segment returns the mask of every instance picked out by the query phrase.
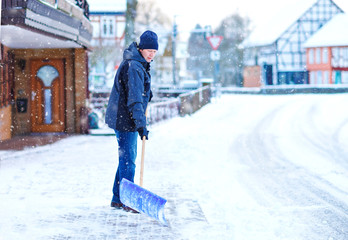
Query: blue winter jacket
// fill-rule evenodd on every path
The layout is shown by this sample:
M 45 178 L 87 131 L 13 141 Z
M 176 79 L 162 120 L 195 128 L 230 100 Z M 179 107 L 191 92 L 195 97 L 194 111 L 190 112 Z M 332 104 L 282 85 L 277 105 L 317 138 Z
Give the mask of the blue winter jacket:
M 123 53 L 123 60 L 116 74 L 109 100 L 105 118 L 105 121 L 110 128 L 120 131 L 133 132 L 141 128 L 146 127 L 146 120 L 145 113 L 151 94 L 151 77 L 149 73 L 150 65 L 141 55 L 137 48 L 137 43 L 133 42 Z

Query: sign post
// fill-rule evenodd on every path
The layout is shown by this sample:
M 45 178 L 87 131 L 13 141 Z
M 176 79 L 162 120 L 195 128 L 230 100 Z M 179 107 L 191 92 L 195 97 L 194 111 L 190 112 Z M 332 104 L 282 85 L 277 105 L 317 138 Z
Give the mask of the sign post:
M 213 50 L 210 55 L 212 61 L 214 61 L 215 70 L 214 71 L 214 80 L 215 84 L 218 80 L 219 72 L 219 66 L 220 54 L 221 56 L 220 51 L 217 50 L 221 43 L 223 39 L 223 36 L 208 36 L 207 39 Z

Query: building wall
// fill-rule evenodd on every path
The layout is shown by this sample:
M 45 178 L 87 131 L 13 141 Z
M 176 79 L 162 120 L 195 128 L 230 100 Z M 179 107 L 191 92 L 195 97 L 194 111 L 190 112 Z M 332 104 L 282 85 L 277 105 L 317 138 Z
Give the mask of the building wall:
M 93 36 L 90 44 L 93 46 L 93 51 L 89 52 L 90 60 L 89 85 L 91 92 L 110 92 L 110 83 L 112 83 L 115 72 L 115 68 L 119 66 L 122 61 L 124 45 L 125 31 L 125 12 L 90 12 L 90 19 L 93 26 Z
M 315 33 L 335 15 L 342 12 L 331 0 L 322 0 L 317 2 L 310 8 L 298 19 L 294 22 L 273 42 L 269 42 L 268 45 L 257 47 L 248 46 L 252 49 L 246 50 L 245 59 L 245 64 L 249 66 L 256 65 L 267 65 L 272 66 L 273 78 L 273 84 L 291 84 L 306 83 L 307 79 L 306 78 L 307 74 L 305 70 L 306 56 L 306 51 L 303 46 L 307 39 Z M 255 59 L 257 59 L 257 63 L 255 65 Z M 272 81 L 265 81 L 268 83 Z
M 31 88 L 31 73 L 30 64 L 33 59 L 64 59 L 65 70 L 65 101 L 66 105 L 65 120 L 66 127 L 65 132 L 70 133 L 81 133 L 81 118 L 80 116 L 81 108 L 86 106 L 87 90 L 87 55 L 85 49 L 81 48 L 82 49 L 18 49 L 14 50 L 15 61 L 14 66 L 15 74 L 15 99 L 23 98 L 28 99 L 28 107 L 26 112 L 24 113 L 15 112 L 13 117 L 14 135 L 26 134 L 31 132 L 31 128 L 30 115 L 31 111 L 30 102 L 32 97 Z
M 333 84 L 337 83 L 335 79 L 336 77 L 336 72 L 340 72 L 343 76 L 341 76 L 341 83 L 347 83 L 346 77 L 345 77 L 348 72 L 348 47 L 313 47 L 307 49 L 306 53 L 307 59 L 307 68 L 310 74 L 310 84 Z
M 306 54 L 307 69 L 309 72 L 309 83 L 312 84 L 331 84 L 332 82 L 332 72 L 331 61 L 332 55 L 331 48 L 326 48 L 319 47 L 317 48 L 311 48 L 307 49 Z
M 261 67 L 259 66 L 247 66 L 249 67 L 245 67 L 243 73 L 243 86 L 246 87 L 260 87 L 261 85 Z
M 6 140 L 11 138 L 12 134 L 12 114 L 13 98 L 12 94 L 13 80 L 13 56 L 7 47 L 1 44 L 0 72 L 0 141 Z
M 75 109 L 76 113 L 75 124 L 75 132 L 84 133 L 87 131 L 88 125 L 88 118 L 86 114 L 86 106 L 87 102 L 86 101 L 88 97 L 88 79 L 87 81 L 88 75 L 88 61 L 87 52 L 83 49 L 75 49 L 74 54 L 74 63 L 75 69 L 74 67 L 75 79 L 74 78 L 75 86 Z
M 255 48 L 249 48 L 245 49 L 244 55 L 245 57 L 245 65 L 248 66 L 254 67 L 255 66 L 263 67 L 265 66 L 263 65 L 270 65 L 273 73 L 277 72 L 276 64 L 275 63 L 277 62 L 275 52 L 277 51 L 276 47 L 277 46 L 273 44 L 273 45 Z M 277 84 L 277 76 L 276 74 L 272 74 L 270 79 L 264 79 L 260 80 L 261 84 L 268 85 L 267 83 Z M 259 77 L 264 78 L 266 77 L 261 75 L 262 76 Z
M 0 109 L 0 141 L 6 140 L 11 138 L 11 125 L 12 121 L 11 106 L 10 104 L 9 106 L 1 108 Z
M 102 13 L 90 13 L 90 19 L 93 26 L 93 36 L 91 44 L 94 46 L 112 46 L 116 45 L 120 47 L 124 47 L 124 43 L 125 31 L 125 15 L 120 13 L 110 14 L 106 15 Z

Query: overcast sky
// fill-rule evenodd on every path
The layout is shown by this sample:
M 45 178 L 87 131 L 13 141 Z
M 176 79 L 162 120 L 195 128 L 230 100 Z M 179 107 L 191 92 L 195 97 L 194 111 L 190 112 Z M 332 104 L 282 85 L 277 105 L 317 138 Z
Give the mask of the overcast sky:
M 198 22 L 201 26 L 210 25 L 214 28 L 226 17 L 238 11 L 243 16 L 249 16 L 254 25 L 267 21 L 273 14 L 275 10 L 283 9 L 287 4 L 291 4 L 299 1 L 295 0 L 251 0 L 215 0 L 211 1 L 193 0 L 157 0 L 163 11 L 173 18 L 174 15 L 177 15 L 176 20 L 181 29 L 192 29 Z M 345 12 L 348 12 L 348 0 L 334 0 Z M 308 0 L 300 0 L 304 2 Z
M 179 31 L 180 31 L 182 40 L 188 36 L 190 30 L 194 29 L 195 25 L 199 24 L 203 27 L 210 24 L 214 29 L 220 24 L 222 20 L 236 12 L 243 16 L 248 16 L 252 22 L 251 28 L 254 28 L 259 25 L 269 22 L 273 15 L 277 15 L 277 11 L 283 12 L 285 7 L 291 4 L 300 4 L 304 2 L 315 2 L 315 0 L 232 0 L 214 0 L 210 1 L 194 0 L 156 0 L 162 11 L 166 14 L 173 20 L 175 16 Z M 121 11 L 126 7 L 126 0 L 88 0 L 91 11 L 111 9 Z M 334 0 L 336 4 L 342 8 L 348 14 L 348 0 Z M 137 0 L 140 1 L 147 1 L 145 0 Z

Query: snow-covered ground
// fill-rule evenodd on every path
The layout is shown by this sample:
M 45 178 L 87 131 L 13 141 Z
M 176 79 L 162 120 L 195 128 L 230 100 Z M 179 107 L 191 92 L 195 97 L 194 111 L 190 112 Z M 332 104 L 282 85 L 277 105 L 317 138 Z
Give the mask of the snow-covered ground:
M 286 239 L 348 240 L 348 94 L 318 95 L 303 95 L 224 95 L 191 116 L 175 118 L 150 127 L 150 139 L 146 144 L 144 187 L 168 199 L 165 214 L 171 226 L 165 227 L 143 215 L 132 214 L 110 208 L 111 190 L 117 163 L 117 145 L 114 136 L 75 136 L 64 139 L 54 144 L 16 152 L 0 151 L 0 240 L 25 239 L 236 239 L 255 240 Z M 139 181 L 138 166 L 136 184 Z M 139 153 L 140 157 L 141 144 L 139 139 Z

